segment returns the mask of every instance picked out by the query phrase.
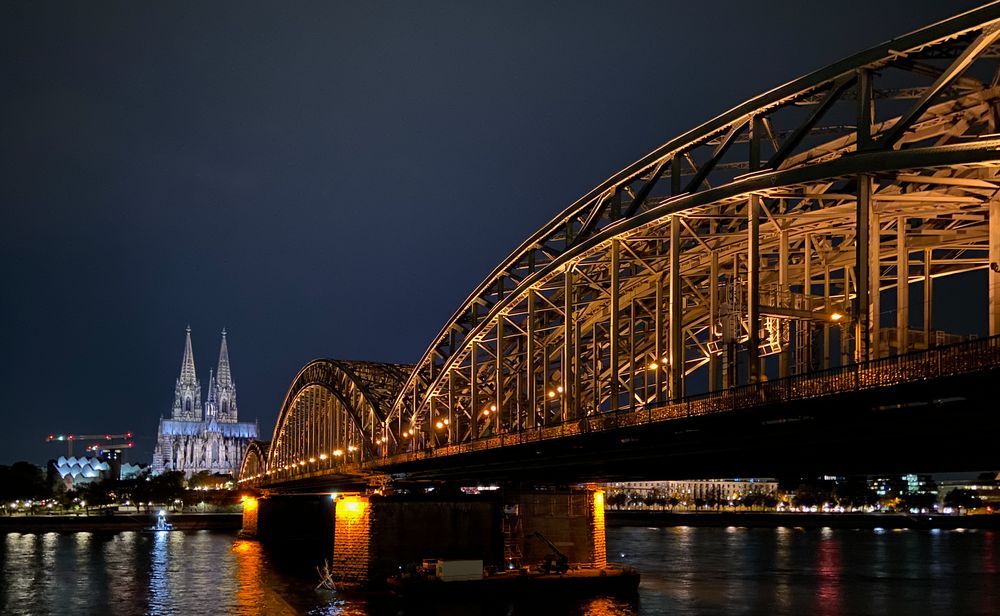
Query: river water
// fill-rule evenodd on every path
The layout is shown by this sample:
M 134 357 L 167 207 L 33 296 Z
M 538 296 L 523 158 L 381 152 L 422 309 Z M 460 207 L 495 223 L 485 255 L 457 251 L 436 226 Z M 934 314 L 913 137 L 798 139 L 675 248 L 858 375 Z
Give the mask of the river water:
M 224 614 L 259 615 L 310 614 L 394 616 L 408 614 L 509 616 L 518 614 L 571 615 L 648 615 L 743 614 L 780 615 L 899 614 L 1000 615 L 1000 542 L 995 531 L 956 531 L 704 528 L 632 528 L 608 528 L 609 560 L 639 567 L 643 577 L 637 597 L 630 599 L 596 598 L 540 603 L 537 598 L 517 602 L 409 604 L 384 596 L 341 596 L 328 591 L 315 591 L 316 576 L 300 563 L 292 564 L 274 559 L 257 542 L 236 540 L 231 533 L 200 531 L 150 534 L 138 533 L 7 534 L 0 537 L 0 615 L 171 614 Z

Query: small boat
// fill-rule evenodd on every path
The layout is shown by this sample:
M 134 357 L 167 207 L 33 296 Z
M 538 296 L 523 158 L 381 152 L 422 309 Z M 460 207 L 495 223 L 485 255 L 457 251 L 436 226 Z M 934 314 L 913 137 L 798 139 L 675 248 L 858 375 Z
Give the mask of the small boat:
M 175 530 L 172 524 L 166 522 L 166 516 L 165 511 L 160 510 L 157 516 L 157 520 L 155 526 L 144 528 L 142 532 L 162 532 Z

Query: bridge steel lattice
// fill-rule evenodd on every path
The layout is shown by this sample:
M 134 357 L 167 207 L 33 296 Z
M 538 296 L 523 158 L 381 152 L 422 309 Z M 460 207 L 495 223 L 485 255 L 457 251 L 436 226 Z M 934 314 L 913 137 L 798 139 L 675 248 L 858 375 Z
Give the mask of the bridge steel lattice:
M 428 446 L 468 445 L 558 427 L 561 431 L 623 413 L 648 414 L 690 398 L 773 381 L 804 383 L 884 359 L 903 365 L 907 356 L 962 339 L 934 328 L 935 280 L 962 275 L 964 287 L 987 286 L 987 305 L 970 305 L 970 318 L 984 320 L 990 337 L 1000 333 L 1000 3 L 992 3 L 893 40 L 757 96 L 665 144 L 603 182 L 548 223 L 494 269 L 455 312 L 412 370 L 399 368 L 379 399 L 308 393 L 340 389 L 300 383 L 317 362 L 303 369 L 283 406 L 262 480 L 271 472 L 288 472 L 328 444 L 323 440 L 301 449 L 300 408 L 336 404 L 353 425 L 335 444 L 353 443 L 375 467 L 414 455 Z M 338 362 L 319 362 L 335 373 Z
M 246 454 L 240 474 L 241 479 L 268 479 L 271 483 L 337 469 L 377 457 L 386 446 L 387 438 L 379 436 L 390 406 L 410 370 L 410 366 L 369 362 L 320 359 L 308 363 L 294 379 L 279 413 L 272 440 L 266 449 L 259 443 Z

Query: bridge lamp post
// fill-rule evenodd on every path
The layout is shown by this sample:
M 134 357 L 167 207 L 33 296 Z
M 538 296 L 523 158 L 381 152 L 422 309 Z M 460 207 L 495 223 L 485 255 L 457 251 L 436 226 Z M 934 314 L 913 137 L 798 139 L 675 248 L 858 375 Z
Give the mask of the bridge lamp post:
M 564 392 L 562 385 L 558 385 L 552 390 L 548 390 L 547 394 L 549 405 L 543 404 L 541 422 L 538 417 L 534 417 L 534 427 L 538 427 L 541 425 L 547 425 L 547 417 L 552 408 L 551 403 L 555 404 L 556 411 L 558 411 L 560 402 L 556 398 L 561 398 Z M 553 414 L 559 415 L 558 412 Z
M 443 418 L 445 419 L 439 420 L 435 423 L 435 427 L 439 434 L 449 426 L 450 422 L 448 418 Z M 441 438 L 435 433 L 435 444 L 440 445 Z M 447 437 L 447 441 L 445 442 L 450 442 L 450 429 Z
M 646 405 L 648 405 L 651 399 L 649 393 L 650 380 L 653 380 L 654 394 L 654 398 L 659 399 L 659 393 L 656 389 L 656 378 L 651 379 L 647 376 L 645 376 L 643 386 L 643 397 Z M 666 369 L 669 365 L 668 359 L 664 358 L 661 363 L 654 359 L 647 367 L 649 372 L 654 372 L 662 368 Z

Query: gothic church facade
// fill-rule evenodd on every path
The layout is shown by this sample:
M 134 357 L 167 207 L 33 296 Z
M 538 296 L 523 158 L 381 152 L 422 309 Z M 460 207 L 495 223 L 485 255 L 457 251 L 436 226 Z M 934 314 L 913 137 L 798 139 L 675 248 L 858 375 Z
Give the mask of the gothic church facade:
M 196 375 L 190 328 L 188 326 L 180 374 L 176 382 L 172 411 L 169 419 L 160 418 L 157 444 L 154 451 L 152 466 L 154 474 L 169 471 L 183 471 L 188 478 L 199 470 L 236 476 L 248 444 L 257 437 L 257 423 L 239 422 L 236 395 L 236 387 L 231 372 L 226 334 L 223 329 L 217 370 L 209 376 L 207 397 L 202 404 L 201 385 Z

